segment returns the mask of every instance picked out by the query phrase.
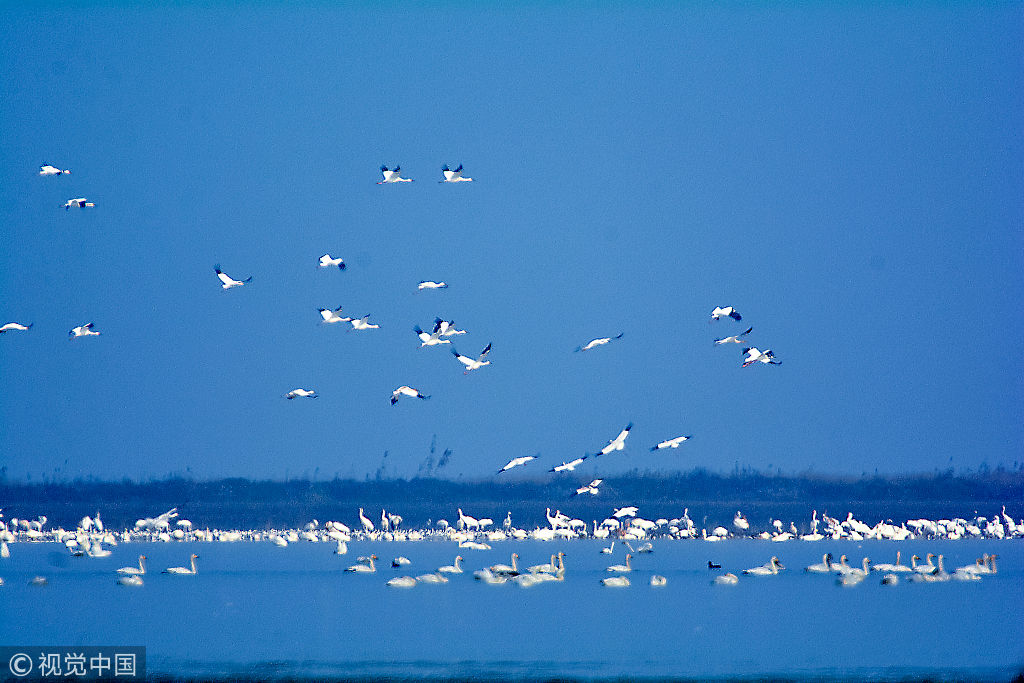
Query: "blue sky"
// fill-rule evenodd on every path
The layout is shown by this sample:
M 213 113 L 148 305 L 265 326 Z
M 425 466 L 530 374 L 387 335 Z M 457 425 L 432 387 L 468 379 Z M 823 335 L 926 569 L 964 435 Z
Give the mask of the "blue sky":
M 0 335 L 0 462 L 12 476 L 144 478 L 172 472 L 200 477 L 366 476 L 386 463 L 389 476 L 413 476 L 436 434 L 438 450 L 453 450 L 446 476 L 489 477 L 511 457 L 539 453 L 541 458 L 509 476 L 527 476 L 601 447 L 630 421 L 635 425 L 625 451 L 587 462 L 586 472 L 730 470 L 734 465 L 825 473 L 900 472 L 1015 463 L 1024 451 L 1024 386 L 1017 350 L 1024 333 L 1024 193 L 1024 11 L 1019 4 L 836 5 L 655 4 L 642 10 L 539 5 L 306 5 L 233 9 L 188 4 L 150 9 L 96 5 L 4 7 L 0 41 L 2 157 L 0 161 L 0 319 L 35 323 L 30 332 Z M 446 347 L 420 348 L 411 328 L 439 315 L 470 331 L 454 345 L 469 356 L 493 342 L 492 365 L 465 376 Z M 751 345 L 773 349 L 783 365 L 740 368 L 741 348 L 711 342 L 752 325 Z M 340 306 L 350 315 L 372 314 L 382 328 L 362 333 L 319 324 L 318 308 Z M 378 187 L 380 164 L 399 164 L 414 183 Z M 474 183 L 438 185 L 443 164 L 462 164 Z M 405 383 L 433 397 L 389 405 L 390 392 Z M 649 453 L 648 446 L 683 433 L 695 436 L 676 451 Z M 735 305 L 744 321 L 707 322 L 714 306 Z M 623 333 L 623 339 L 585 354 L 572 350 L 592 338 Z M 67 330 L 90 320 L 102 336 L 68 342 Z M 252 285 L 223 292 L 213 264 Z M 346 259 L 346 272 L 314 267 L 325 251 Z M 294 387 L 315 387 L 320 399 L 286 401 L 282 395 Z M 73 170 L 71 176 L 38 177 L 43 161 Z M 82 195 L 97 207 L 66 212 L 57 205 Z M 417 292 L 424 278 L 450 282 L 447 290 Z

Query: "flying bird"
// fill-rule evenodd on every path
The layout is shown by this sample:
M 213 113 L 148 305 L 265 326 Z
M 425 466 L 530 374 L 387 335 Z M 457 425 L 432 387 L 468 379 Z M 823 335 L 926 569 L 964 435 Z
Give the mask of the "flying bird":
M 73 328 L 69 333 L 69 339 L 88 336 L 99 336 L 100 332 L 93 331 L 93 323 L 92 322 Z
M 751 327 L 739 334 L 713 340 L 716 345 L 720 345 L 730 343 L 734 343 L 739 344 L 747 341 L 741 338 L 751 333 L 753 328 Z
M 67 200 L 61 207 L 67 210 L 73 207 L 82 208 L 95 206 L 95 204 L 83 197 L 81 198 L 75 198 Z
M 452 348 L 452 353 L 460 362 L 466 366 L 464 374 L 484 366 L 490 364 L 490 361 L 485 361 L 484 359 L 490 351 L 492 346 L 490 342 L 483 350 L 476 360 L 469 357 L 459 354 L 456 349 Z
M 589 456 L 583 455 L 585 456 L 580 457 L 569 462 L 564 462 L 560 465 L 556 465 L 548 471 L 553 472 L 574 471 L 576 467 L 583 463 Z
M 582 495 L 588 493 L 596 496 L 599 492 L 598 488 L 603 481 L 603 479 L 594 479 L 589 484 L 576 488 L 575 495 Z
M 0 334 L 10 331 L 26 331 L 32 327 L 33 323 L 27 325 L 23 325 L 19 323 L 15 322 L 9 322 L 0 327 Z
M 727 307 L 716 307 L 712 312 L 712 321 L 717 320 L 724 316 L 728 316 L 738 321 L 742 319 L 742 317 L 736 309 L 731 306 Z
M 620 339 L 623 335 L 623 333 L 616 335 L 618 336 L 593 339 L 586 344 L 575 349 L 576 352 L 589 350 L 599 346 L 607 344 L 614 340 Z
M 244 285 L 252 280 L 252 276 L 243 280 L 236 280 L 230 277 L 222 271 L 219 264 L 215 264 L 215 271 L 222 284 L 222 288 L 226 290 L 235 287 Z
M 341 322 L 349 322 L 353 319 L 349 317 L 342 317 L 339 315 L 342 310 L 342 306 L 340 306 L 334 310 L 328 309 L 318 309 L 323 319 L 321 323 L 330 324 Z
M 652 447 L 649 449 L 652 451 L 669 448 L 678 448 L 681 443 L 688 440 L 693 437 L 690 435 L 685 436 L 681 436 L 671 439 L 663 441 Z
M 402 178 L 400 175 L 400 166 L 397 166 L 393 169 L 389 169 L 386 165 L 382 165 L 380 169 L 384 179 L 376 184 L 381 184 L 401 182 L 412 182 L 412 178 Z
M 51 176 L 63 174 L 71 174 L 71 170 L 62 170 L 49 164 L 43 164 L 40 168 L 39 175 L 44 176 Z
M 498 474 L 510 470 L 515 467 L 524 465 L 537 457 L 538 456 L 524 456 L 522 457 L 514 458 L 508 462 L 505 466 L 498 471 Z
M 318 397 L 315 390 L 309 389 L 297 388 L 288 392 L 284 397 L 290 400 L 297 398 L 316 398 Z
M 350 319 L 350 323 L 355 330 L 379 329 L 379 324 L 372 324 L 368 322 L 370 314 L 367 314 L 359 319 Z
M 756 362 L 779 365 L 782 362 L 775 360 L 772 350 L 768 349 L 763 352 L 754 347 L 744 348 L 742 352 L 746 355 L 742 367 L 746 367 Z
M 408 386 L 403 385 L 394 390 L 390 399 L 391 405 L 395 405 L 399 400 L 403 396 L 422 399 L 429 399 L 430 395 L 424 395 L 419 391 Z
M 447 164 L 445 164 L 442 169 L 445 179 L 438 182 L 470 182 L 474 179 L 470 178 L 462 177 L 463 167 L 461 163 L 455 170 L 450 170 Z
M 421 341 L 421 347 L 426 346 L 430 346 L 442 344 L 450 344 L 451 340 L 441 339 L 442 334 L 439 328 L 439 326 L 435 325 L 433 332 L 429 334 L 425 332 L 416 324 L 413 329 Z
M 328 254 L 324 254 L 319 259 L 319 267 L 337 267 L 341 270 L 345 270 L 346 266 L 342 258 L 333 258 Z
M 425 281 L 421 281 L 418 285 L 418 290 L 432 289 L 436 289 L 447 288 L 448 284 L 444 282 Z
M 601 449 L 598 455 L 606 455 L 611 452 L 624 450 L 624 444 L 629 432 L 634 425 L 630 422 L 615 438 L 609 441 L 608 445 Z
M 466 334 L 466 330 L 459 330 L 454 327 L 454 321 L 446 321 L 439 318 L 435 318 L 434 332 L 438 332 L 442 337 Z

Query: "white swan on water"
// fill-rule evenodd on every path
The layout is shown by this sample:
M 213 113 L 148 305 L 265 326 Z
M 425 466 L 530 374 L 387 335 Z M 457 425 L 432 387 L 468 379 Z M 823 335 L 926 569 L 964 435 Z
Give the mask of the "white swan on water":
M 443 574 L 448 573 L 454 574 L 455 573 L 463 573 L 460 563 L 464 559 L 461 555 L 457 555 L 453 564 L 439 567 L 437 571 Z
M 717 585 L 733 585 L 738 583 L 738 576 L 732 573 L 727 573 L 720 576 L 715 577 L 713 583 Z
M 831 553 L 827 553 L 823 555 L 822 563 L 814 564 L 805 567 L 805 572 L 818 573 L 831 573 L 833 570 L 833 566 L 831 560 Z
M 346 572 L 363 573 L 373 573 L 377 571 L 374 563 L 376 559 L 378 559 L 376 555 L 371 555 L 368 559 L 368 564 L 363 564 L 361 563 L 350 566 L 345 570 Z
M 758 567 L 747 569 L 743 571 L 744 574 L 758 576 L 777 575 L 779 569 L 784 569 L 777 557 L 773 556 L 769 562 L 765 565 Z
M 197 554 L 193 553 L 190 558 L 190 568 L 186 567 L 171 567 L 164 570 L 164 573 L 178 575 L 194 575 L 197 573 L 197 569 L 195 561 L 199 556 Z
M 615 565 L 610 566 L 606 568 L 606 572 L 612 572 L 625 573 L 631 571 L 631 554 L 626 554 L 625 559 L 625 564 Z
M 119 585 L 135 587 L 142 586 L 144 585 L 142 577 L 138 575 L 127 575 L 118 578 L 117 582 Z
M 417 581 L 414 577 L 408 576 L 402 576 L 393 578 L 387 581 L 386 585 L 391 587 L 410 588 L 416 585 Z
M 602 585 L 610 587 L 626 587 L 630 585 L 630 582 L 628 578 L 624 576 L 615 576 L 601 579 Z
M 139 555 L 139 567 L 129 566 L 120 568 L 116 570 L 117 573 L 125 575 L 141 575 L 146 573 L 144 562 L 147 558 L 145 555 Z
M 489 569 L 492 574 L 510 576 L 520 574 L 517 566 L 518 554 L 516 553 L 512 553 L 511 558 L 511 565 L 500 564 L 492 565 Z

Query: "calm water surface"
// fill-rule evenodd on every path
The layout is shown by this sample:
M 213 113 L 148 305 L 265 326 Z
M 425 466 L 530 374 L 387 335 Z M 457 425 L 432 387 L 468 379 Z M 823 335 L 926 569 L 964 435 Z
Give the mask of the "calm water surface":
M 389 676 L 410 677 L 742 678 L 778 675 L 849 680 L 896 676 L 1008 680 L 1024 669 L 1024 544 L 1020 541 L 838 541 L 773 543 L 762 541 L 654 541 L 654 553 L 634 556 L 630 588 L 614 589 L 599 585 L 607 566 L 624 561 L 625 545 L 617 543 L 614 555 L 598 553 L 608 542 L 578 540 L 561 542 L 505 541 L 486 551 L 464 550 L 449 542 L 390 543 L 352 542 L 347 555 L 337 556 L 331 543 L 301 543 L 279 548 L 268 543 L 121 544 L 108 559 L 72 558 L 57 544 L 11 543 L 11 557 L 0 562 L 0 644 L 146 645 L 149 674 L 264 678 Z M 981 581 L 881 586 L 877 574 L 854 588 L 840 588 L 831 577 L 805 574 L 802 567 L 820 561 L 823 553 L 847 554 L 856 567 L 865 555 L 877 562 L 894 562 L 897 548 L 908 565 L 911 554 L 944 553 L 949 571 L 985 553 L 999 553 L 999 573 Z M 472 571 L 520 555 L 520 566 L 544 563 L 557 550 L 566 552 L 566 580 L 525 589 L 512 585 L 490 586 L 473 580 Z M 442 585 L 420 585 L 405 590 L 386 587 L 386 579 L 403 574 L 419 575 L 451 563 L 457 553 L 463 556 L 465 573 Z M 788 569 L 775 577 L 742 577 L 735 587 L 712 586 L 709 558 L 733 573 L 765 563 L 774 553 Z M 117 586 L 115 568 L 136 563 L 138 554 L 147 554 L 149 572 L 141 589 Z M 362 554 L 380 557 L 376 574 L 358 575 L 342 572 Z M 196 577 L 159 574 L 163 567 L 186 565 L 191 551 L 200 555 Z M 406 555 L 413 563 L 399 570 L 390 567 L 392 557 Z M 653 572 L 668 577 L 664 588 L 648 585 Z M 44 587 L 27 585 L 36 574 L 50 579 Z

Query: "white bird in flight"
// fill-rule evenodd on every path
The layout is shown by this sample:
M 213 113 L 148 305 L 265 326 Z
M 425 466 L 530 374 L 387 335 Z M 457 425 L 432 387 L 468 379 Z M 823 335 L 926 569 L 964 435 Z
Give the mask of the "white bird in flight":
M 402 178 L 400 175 L 400 166 L 397 166 L 393 169 L 389 169 L 386 165 L 382 165 L 380 169 L 384 179 L 376 184 L 381 184 L 401 182 L 413 182 L 412 178 Z
M 435 332 L 439 332 L 441 337 L 460 335 L 466 334 L 466 330 L 459 330 L 454 327 L 454 321 L 446 321 L 439 318 L 435 318 L 434 323 L 435 323 L 434 330 Z
M 26 331 L 32 327 L 33 323 L 26 325 L 21 324 L 16 322 L 9 322 L 0 327 L 0 334 L 10 331 Z
M 663 441 L 652 447 L 649 449 L 652 451 L 669 448 L 678 448 L 682 442 L 689 440 L 693 436 L 689 435 L 686 435 Z
M 93 331 L 93 323 L 92 322 L 73 328 L 69 333 L 69 339 L 88 336 L 99 336 L 100 332 Z
M 67 200 L 61 207 L 67 210 L 73 207 L 81 208 L 94 207 L 95 203 L 88 201 L 85 197 L 75 198 Z
M 603 479 L 594 479 L 589 484 L 576 488 L 575 495 L 582 495 L 588 493 L 596 496 L 599 492 L 598 488 L 603 481 Z
M 478 369 L 486 365 L 490 364 L 490 360 L 486 361 L 484 359 L 491 350 L 492 346 L 490 342 L 483 350 L 476 360 L 475 359 L 459 354 L 456 349 L 452 348 L 452 353 L 462 364 L 466 366 L 465 374 L 473 370 Z
M 325 324 L 331 324 L 341 322 L 351 322 L 351 317 L 342 317 L 339 315 L 342 310 L 341 305 L 337 308 L 332 310 L 330 309 L 318 309 L 323 319 L 322 322 Z
M 236 280 L 230 277 L 222 271 L 220 265 L 216 263 L 215 267 L 215 271 L 222 284 L 222 288 L 226 290 L 235 287 L 241 286 L 251 281 L 252 279 L 252 275 L 244 280 Z
M 39 175 L 44 176 L 51 176 L 63 174 L 71 174 L 71 170 L 62 170 L 49 164 L 43 164 L 40 168 Z
M 315 390 L 311 389 L 296 388 L 288 392 L 284 397 L 290 400 L 297 398 L 316 398 L 318 397 Z
M 730 343 L 734 343 L 739 344 L 747 341 L 741 338 L 751 333 L 753 328 L 751 327 L 739 334 L 713 340 L 716 345 L 720 345 Z
M 345 270 L 346 266 L 342 258 L 332 258 L 329 253 L 322 255 L 319 259 L 319 267 L 325 268 L 328 267 L 337 267 L 341 270 Z
M 634 425 L 630 422 L 627 426 L 598 453 L 598 455 L 606 455 L 611 452 L 624 450 L 625 441 L 628 436 L 629 432 Z
M 358 319 L 350 319 L 350 323 L 355 330 L 379 329 L 379 325 L 368 323 L 370 314 L 368 314 Z
M 417 390 L 405 385 L 403 385 L 393 391 L 390 399 L 391 405 L 395 405 L 399 400 L 403 396 L 422 399 L 429 399 L 430 395 L 424 395 Z
M 560 465 L 556 465 L 548 471 L 553 472 L 574 471 L 576 467 L 584 462 L 589 457 L 585 455 L 569 462 L 564 462 Z
M 442 334 L 438 326 L 436 324 L 432 333 L 425 333 L 417 324 L 413 329 L 421 341 L 421 347 L 426 346 L 430 346 L 442 344 L 450 344 L 452 341 L 445 339 L 441 339 Z
M 535 459 L 538 456 L 524 456 L 520 457 L 514 458 L 498 471 L 498 474 L 512 469 L 515 467 L 523 465 Z
M 738 321 L 742 319 L 742 317 L 734 307 L 730 306 L 728 307 L 716 307 L 712 312 L 712 321 L 717 320 L 724 316 L 728 316 Z
M 746 367 L 756 362 L 779 365 L 782 362 L 775 360 L 772 350 L 768 349 L 764 351 L 761 351 L 755 347 L 744 348 L 742 352 L 746 355 L 742 367 Z
M 421 281 L 418 285 L 418 290 L 432 289 L 436 289 L 447 288 L 448 284 L 444 282 L 426 281 Z
M 442 169 L 445 179 L 438 182 L 470 182 L 474 180 L 472 178 L 462 177 L 463 167 L 461 163 L 455 170 L 450 170 L 447 164 L 445 164 Z
M 597 338 L 590 341 L 586 344 L 575 349 L 577 352 L 590 350 L 598 346 L 604 345 L 614 340 L 620 339 L 623 335 L 623 332 L 613 337 Z

